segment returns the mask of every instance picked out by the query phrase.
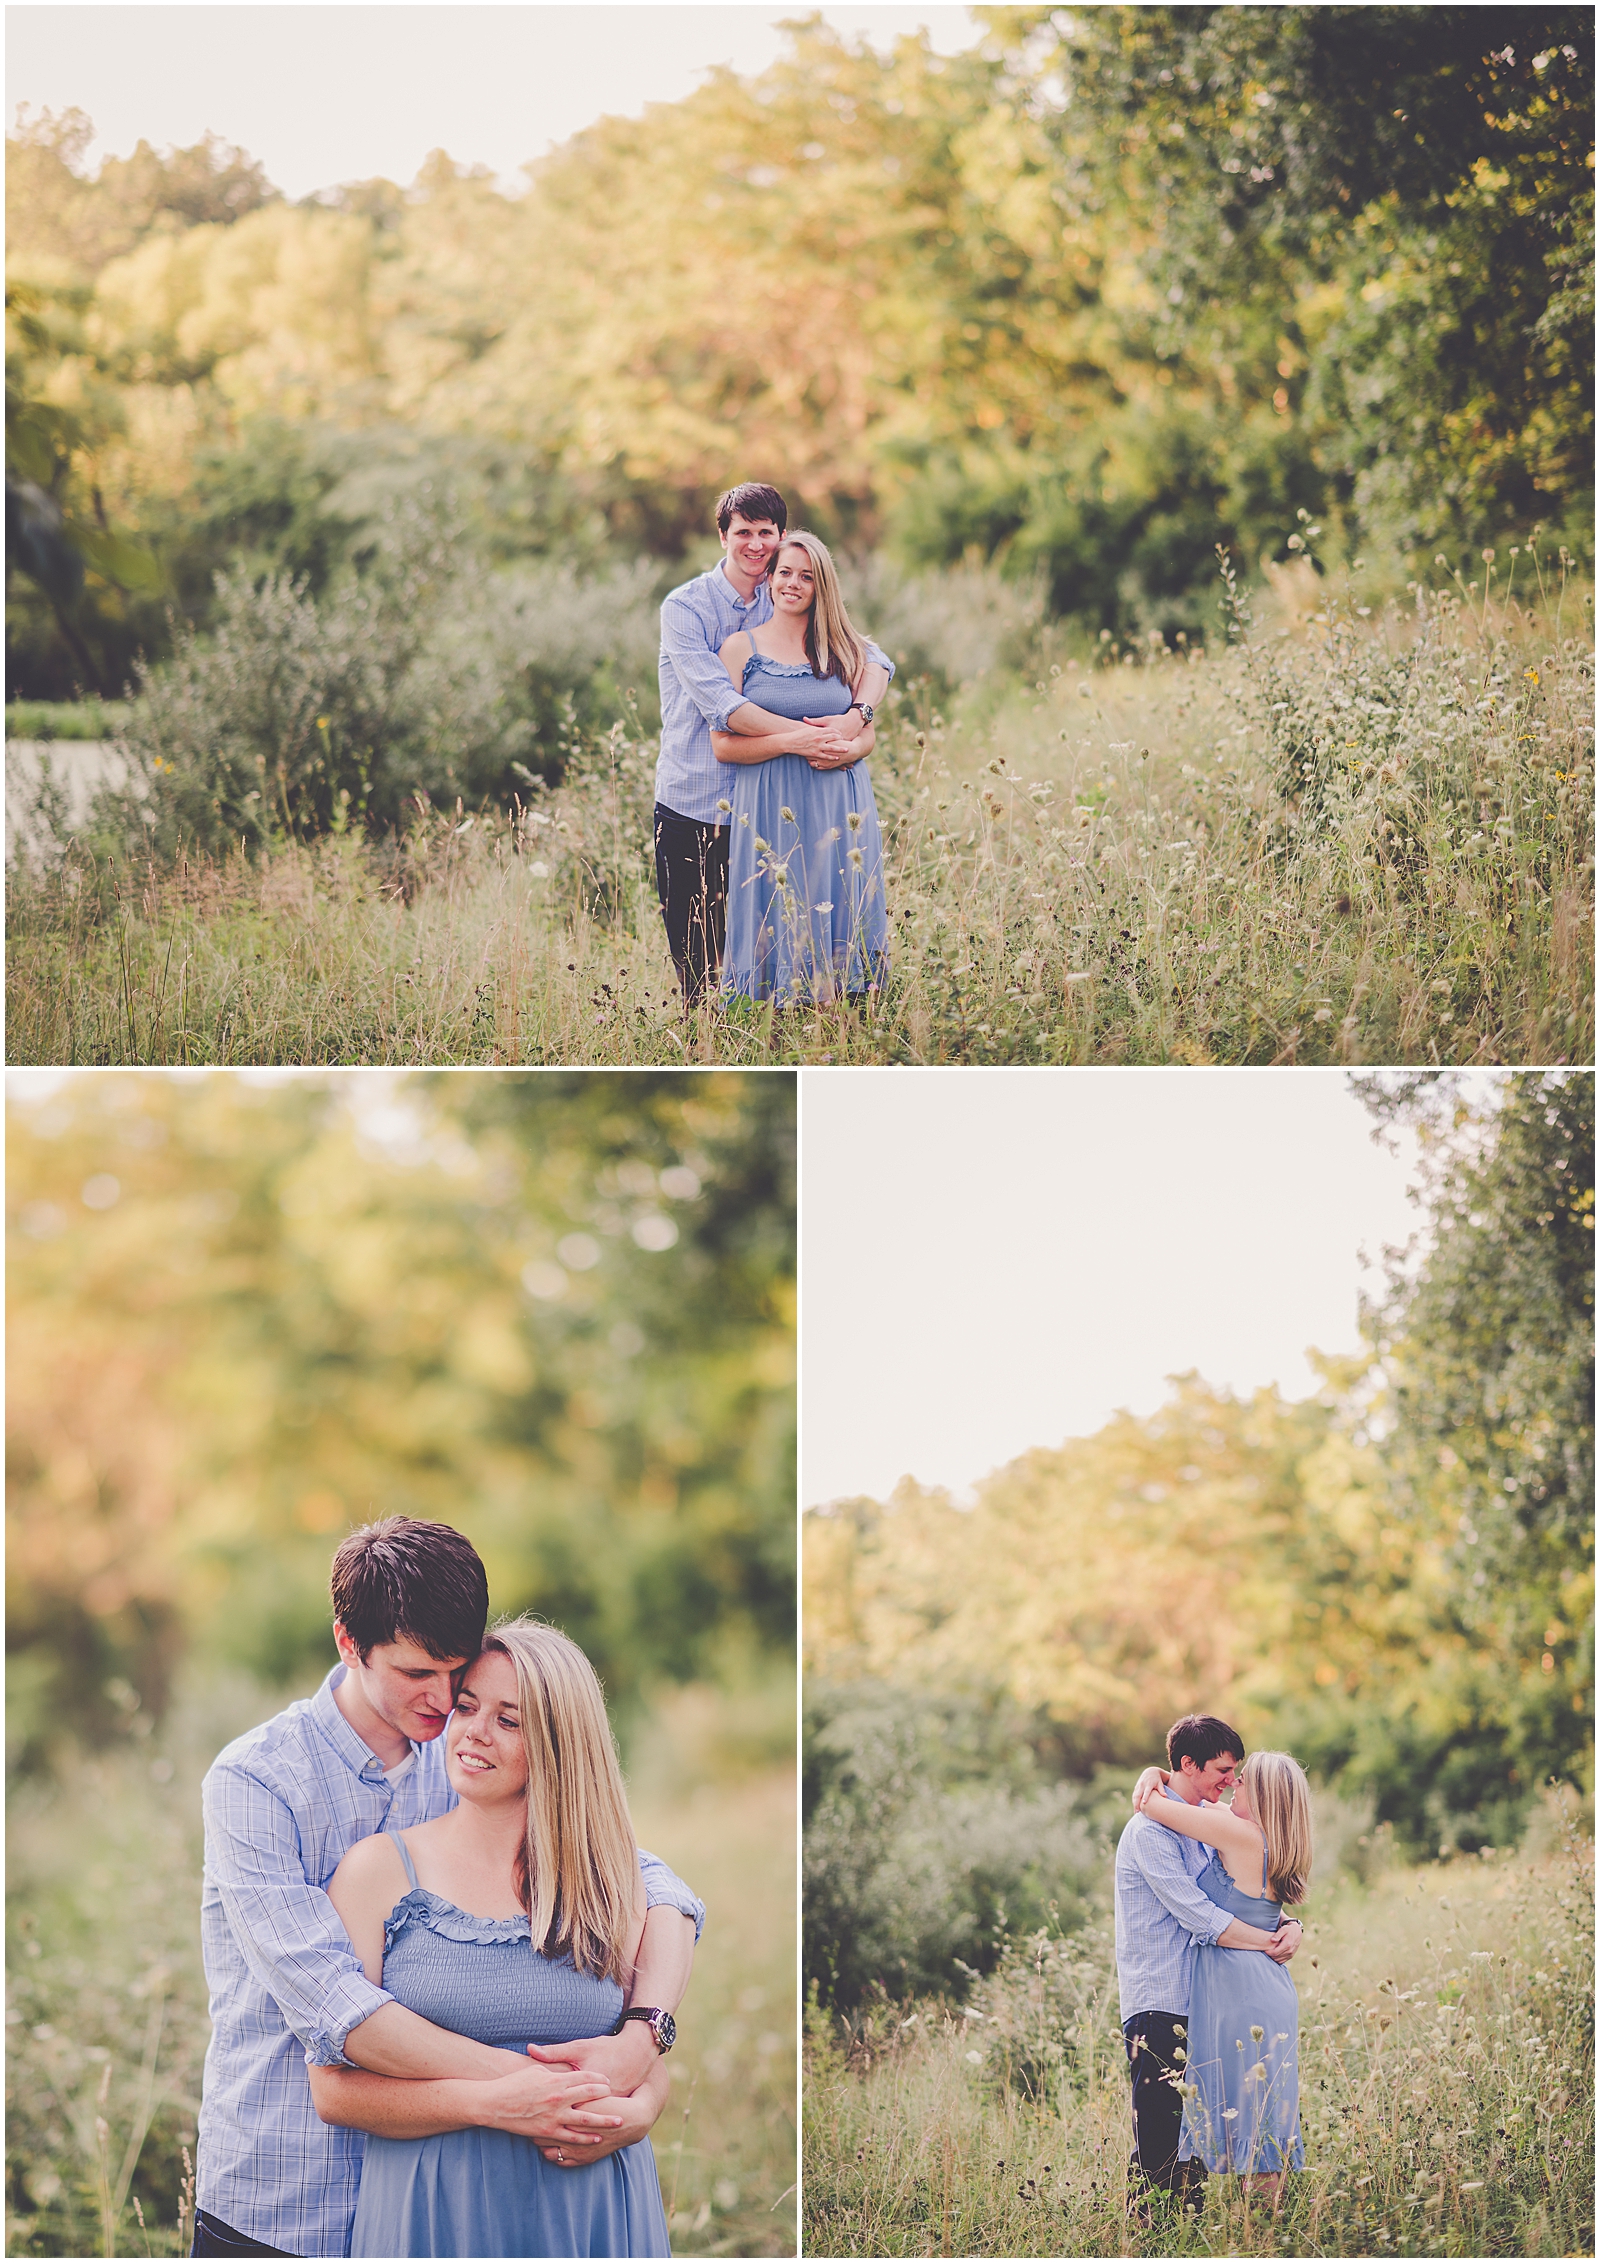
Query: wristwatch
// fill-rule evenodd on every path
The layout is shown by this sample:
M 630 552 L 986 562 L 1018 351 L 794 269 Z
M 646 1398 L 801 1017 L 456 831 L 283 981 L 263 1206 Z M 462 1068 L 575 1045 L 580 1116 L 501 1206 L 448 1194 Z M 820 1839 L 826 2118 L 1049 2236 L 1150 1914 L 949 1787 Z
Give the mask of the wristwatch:
M 875 709 L 872 704 L 860 701 L 852 701 L 851 705 L 857 709 L 861 714 L 865 724 L 871 725 L 874 719 Z
M 624 2024 L 631 2020 L 645 2021 L 649 2026 L 659 2053 L 665 2055 L 673 2046 L 676 2036 L 676 2025 L 672 2014 L 665 2010 L 653 2007 L 635 2007 L 623 2011 L 611 2032 L 613 2036 L 620 2035 Z

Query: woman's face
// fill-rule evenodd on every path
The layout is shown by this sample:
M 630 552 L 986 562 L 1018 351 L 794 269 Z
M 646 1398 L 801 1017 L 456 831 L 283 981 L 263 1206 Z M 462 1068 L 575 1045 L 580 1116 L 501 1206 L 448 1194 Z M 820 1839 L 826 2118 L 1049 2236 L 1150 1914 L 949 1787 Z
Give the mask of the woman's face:
M 780 549 L 772 575 L 772 594 L 774 609 L 776 613 L 802 616 L 809 612 L 815 597 L 815 574 L 811 558 L 802 546 L 790 545 Z
M 517 1676 L 511 1660 L 499 1651 L 485 1651 L 466 1669 L 445 1736 L 447 1775 L 458 1797 L 480 1803 L 524 1796 L 528 1771 L 520 1724 Z
M 1244 1820 L 1254 1820 L 1249 1794 L 1249 1788 L 1246 1780 L 1242 1774 L 1236 1781 L 1233 1787 L 1231 1803 L 1232 1814 Z

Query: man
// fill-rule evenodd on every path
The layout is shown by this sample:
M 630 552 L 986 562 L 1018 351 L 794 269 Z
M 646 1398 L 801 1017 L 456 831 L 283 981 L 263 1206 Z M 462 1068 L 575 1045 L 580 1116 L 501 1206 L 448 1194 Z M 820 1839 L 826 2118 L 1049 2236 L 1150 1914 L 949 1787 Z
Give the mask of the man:
M 747 481 L 722 495 L 715 512 L 723 558 L 716 567 L 671 591 L 661 607 L 660 694 L 662 729 L 655 788 L 654 831 L 657 881 L 670 952 L 689 1008 L 714 989 L 725 943 L 728 852 L 726 773 L 712 752 L 711 729 L 784 733 L 791 751 L 849 763 L 851 743 L 866 729 L 866 709 L 878 705 L 893 673 L 892 662 L 869 642 L 870 663 L 855 706 L 844 717 L 821 717 L 798 725 L 742 699 L 717 655 L 734 632 L 759 628 L 773 616 L 767 575 L 787 526 L 787 505 L 775 487 Z
M 1233 1949 L 1259 1948 L 1282 1964 L 1294 1956 L 1303 1938 L 1299 1920 L 1289 1919 L 1273 1934 L 1230 1917 L 1194 1883 L 1211 1858 L 1212 1849 L 1135 1813 L 1119 1839 L 1115 1864 L 1115 1936 L 1121 2016 L 1131 2071 L 1134 2144 L 1130 2167 L 1137 2222 L 1149 2226 L 1154 2192 L 1175 2196 L 1197 2214 L 1203 2203 L 1204 2163 L 1179 2163 L 1183 2069 L 1194 1945 L 1199 1941 Z M 1176 1722 L 1168 1734 L 1169 1795 L 1196 1804 L 1215 1801 L 1231 1786 L 1245 1752 L 1239 1733 L 1215 1717 L 1190 1715 Z
M 389 2136 L 419 2137 L 477 2124 L 529 2136 L 565 2166 L 591 2160 L 647 2133 L 667 2096 L 659 2023 L 631 2020 L 618 2035 L 577 2045 L 583 2064 L 548 2049 L 508 2076 L 503 2055 L 432 2025 L 368 1982 L 323 1888 L 350 1845 L 387 1827 L 402 1831 L 452 1808 L 441 1734 L 454 1702 L 454 1678 L 480 1651 L 489 1605 L 484 1568 L 470 1544 L 450 1527 L 392 1515 L 349 1536 L 335 1556 L 331 1584 L 339 1662 L 317 1692 L 224 1748 L 204 1779 L 205 1855 L 201 1932 L 212 2022 L 199 2120 L 194 2255 L 342 2256 L 348 2252 L 364 2136 L 317 2118 L 306 2063 L 369 2069 L 357 2107 Z M 631 2004 L 671 2012 L 684 1992 L 704 1907 L 655 1857 L 640 1854 L 649 1908 Z

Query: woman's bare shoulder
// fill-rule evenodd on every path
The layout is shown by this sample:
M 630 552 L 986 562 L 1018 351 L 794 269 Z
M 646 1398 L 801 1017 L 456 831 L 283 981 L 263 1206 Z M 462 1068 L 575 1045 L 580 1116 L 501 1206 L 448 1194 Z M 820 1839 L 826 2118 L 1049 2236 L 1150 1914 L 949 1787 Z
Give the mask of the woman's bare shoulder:
M 386 1833 L 379 1833 L 359 1841 L 347 1849 L 329 1883 L 362 1896 L 385 1891 L 398 1880 L 402 1893 L 408 1885 L 403 1859 L 392 1838 Z
M 741 630 L 733 633 L 719 648 L 719 658 L 728 666 L 742 666 L 754 651 L 753 640 L 749 632 Z

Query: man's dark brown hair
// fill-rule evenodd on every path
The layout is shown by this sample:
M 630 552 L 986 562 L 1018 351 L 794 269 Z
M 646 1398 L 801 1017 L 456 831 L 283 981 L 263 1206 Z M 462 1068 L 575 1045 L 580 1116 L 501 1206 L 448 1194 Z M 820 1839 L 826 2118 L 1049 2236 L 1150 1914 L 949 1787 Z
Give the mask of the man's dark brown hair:
M 475 1549 L 459 1532 L 443 1524 L 394 1515 L 374 1522 L 351 1534 L 338 1549 L 332 1566 L 331 1589 L 334 1613 L 358 1648 L 364 1665 L 373 1646 L 408 1638 L 437 1659 L 476 1658 L 482 1647 L 488 1608 L 487 1576 Z
M 1171 1727 L 1166 1739 L 1169 1766 L 1176 1771 L 1184 1758 L 1191 1758 L 1200 1769 L 1225 1753 L 1230 1753 L 1239 1761 L 1243 1761 L 1245 1748 L 1238 1732 L 1216 1717 L 1191 1715 L 1182 1718 Z
M 746 482 L 735 486 L 723 494 L 716 507 L 716 522 L 720 533 L 726 536 L 734 514 L 742 515 L 753 524 L 770 520 L 782 534 L 787 528 L 787 506 L 781 494 L 771 485 Z

